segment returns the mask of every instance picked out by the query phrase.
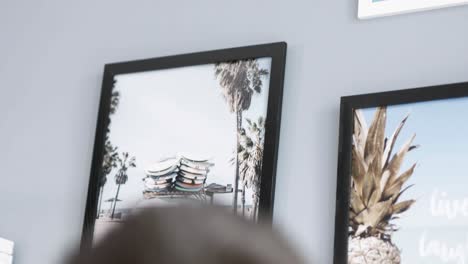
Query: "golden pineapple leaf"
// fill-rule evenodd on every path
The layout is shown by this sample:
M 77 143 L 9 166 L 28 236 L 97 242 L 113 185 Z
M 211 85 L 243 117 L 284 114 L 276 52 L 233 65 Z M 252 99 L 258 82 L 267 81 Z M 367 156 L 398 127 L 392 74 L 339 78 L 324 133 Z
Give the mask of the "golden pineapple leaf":
M 376 112 L 372 123 L 369 129 L 364 150 L 364 156 L 366 163 L 370 163 L 370 162 L 376 154 L 380 156 L 383 151 L 383 146 L 385 137 L 386 111 L 386 107 L 379 107 Z
M 368 172 L 365 177 L 364 181 L 362 183 L 362 188 L 361 199 L 367 207 L 371 196 L 373 191 L 374 191 L 375 187 L 374 181 L 369 174 L 369 172 Z
M 400 183 L 398 182 L 404 183 L 411 177 L 414 172 L 415 168 L 417 164 L 415 162 L 407 171 L 403 172 L 400 176 L 393 180 L 395 181 L 390 184 Z
M 350 202 L 350 206 L 352 210 L 355 214 L 359 214 L 361 212 L 366 208 L 364 204 L 357 193 L 356 190 L 352 189 L 351 190 L 350 197 L 351 195 Z
M 381 193 L 383 193 L 386 185 L 388 181 L 388 180 L 390 177 L 390 172 L 389 170 L 385 170 L 382 175 L 380 182 L 380 189 Z
M 403 160 L 406 154 L 411 146 L 411 144 L 414 139 L 416 135 L 414 133 L 413 135 L 402 147 L 397 154 L 395 154 L 389 163 L 385 170 L 389 170 L 390 174 L 388 181 L 388 182 L 393 183 L 395 178 L 397 175 L 403 162 Z
M 368 128 L 368 127 L 363 114 L 361 110 L 355 110 L 354 113 L 354 131 L 353 135 L 355 143 L 356 148 L 357 146 L 357 150 L 364 158 L 364 149 L 367 136 Z
M 415 185 L 413 184 L 410 185 L 406 187 L 402 190 L 400 191 L 398 195 L 393 198 L 393 203 L 396 203 L 401 195 L 407 190 L 413 186 Z
M 370 164 L 367 171 L 365 179 L 367 181 L 373 181 L 374 183 L 373 182 L 374 189 L 376 189 L 380 194 L 380 180 L 382 175 L 381 166 L 381 156 L 379 155 L 375 155 Z
M 356 232 L 356 236 L 360 236 L 362 233 L 366 232 L 369 226 L 363 225 L 358 225 L 357 231 Z
M 381 193 L 380 188 L 375 188 L 372 193 L 367 204 L 369 205 L 367 206 L 372 206 L 379 202 L 380 201 L 382 196 L 382 191 Z
M 395 130 L 392 135 L 387 142 L 382 158 L 382 164 L 384 167 L 388 164 L 390 157 L 391 154 L 397 138 L 404 125 L 409 117 L 409 113 L 408 115 L 406 115 L 404 119 L 400 122 L 398 126 Z
M 392 214 L 398 214 L 403 212 L 409 209 L 415 202 L 415 200 L 407 200 L 393 205 L 392 208 Z
M 352 170 L 351 174 L 355 185 L 355 189 L 357 190 L 359 194 L 362 194 L 362 184 L 364 180 L 367 169 L 365 165 L 365 162 L 363 158 L 357 151 L 356 147 L 354 146 L 353 145 L 352 152 Z
M 387 199 L 391 197 L 396 197 L 400 192 L 402 188 L 404 183 L 410 178 L 413 173 L 416 166 L 416 164 L 413 164 L 413 166 L 398 177 L 394 178 L 391 182 L 389 181 L 388 181 L 383 193 L 383 199 Z
M 364 226 L 371 227 L 376 227 L 382 219 L 390 213 L 392 209 L 392 205 L 391 200 L 386 200 L 388 201 L 383 201 L 378 203 L 373 206 L 368 208 L 363 211 L 358 215 L 355 218 L 358 223 L 362 223 Z M 358 235 L 360 234 L 355 234 Z

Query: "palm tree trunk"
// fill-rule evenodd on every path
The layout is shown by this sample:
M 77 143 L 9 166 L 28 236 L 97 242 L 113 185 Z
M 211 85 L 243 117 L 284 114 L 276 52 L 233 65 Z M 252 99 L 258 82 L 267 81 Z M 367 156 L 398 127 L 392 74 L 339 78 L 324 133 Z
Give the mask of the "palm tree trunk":
M 253 213 L 253 217 L 252 218 L 255 223 L 257 220 L 258 211 L 257 213 L 258 210 L 258 205 L 257 201 L 254 201 Z
M 256 221 L 258 220 L 260 207 L 259 204 L 260 200 L 261 184 L 261 179 L 260 175 L 257 175 L 258 178 L 257 179 L 255 187 L 255 192 L 254 190 L 255 196 L 255 202 L 254 200 L 255 206 L 255 217 Z
M 115 210 L 118 197 L 120 189 L 121 184 L 118 184 L 118 187 L 115 198 L 114 197 L 113 211 L 112 209 L 111 219 L 115 218 L 114 217 Z
M 242 112 L 243 111 L 239 110 L 236 112 L 237 116 L 237 141 L 235 153 L 236 161 L 236 170 L 235 175 L 234 190 L 233 207 L 234 214 L 237 214 L 238 194 L 239 184 L 239 171 L 238 154 L 238 150 L 240 142 L 239 133 L 241 129 L 242 125 Z
M 255 199 L 254 203 L 255 205 L 255 221 L 258 221 L 258 219 L 260 212 L 260 204 L 259 206 L 260 200 L 260 186 L 259 184 L 256 188 Z
M 103 189 L 104 186 L 101 186 L 100 189 L 99 200 L 98 209 L 96 217 L 96 219 L 99 219 L 101 210 L 102 203 L 102 199 Z
M 246 193 L 246 188 L 245 184 L 243 184 L 242 197 L 241 199 L 242 203 L 242 215 L 245 216 L 245 200 L 246 202 L 245 195 L 246 197 L 245 191 Z

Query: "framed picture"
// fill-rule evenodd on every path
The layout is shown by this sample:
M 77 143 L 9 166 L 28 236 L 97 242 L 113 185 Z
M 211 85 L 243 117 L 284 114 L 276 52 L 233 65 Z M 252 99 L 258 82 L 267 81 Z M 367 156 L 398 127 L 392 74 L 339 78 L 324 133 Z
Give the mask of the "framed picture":
M 14 242 L 11 241 L 0 237 L 0 264 L 12 264 L 13 262 L 13 256 L 14 246 Z
M 461 83 L 432 87 L 344 97 L 341 102 L 339 157 L 335 228 L 335 264 L 376 263 L 468 263 L 468 179 L 466 165 L 468 158 L 468 124 L 466 116 L 468 105 L 468 83 Z
M 359 0 L 358 15 L 359 19 L 365 19 L 383 16 L 387 16 L 405 13 L 428 10 L 433 9 L 449 7 L 461 5 L 468 4 L 468 0 Z
M 83 233 L 83 245 L 91 245 L 128 216 L 144 207 L 173 206 L 188 203 L 216 204 L 254 221 L 270 221 L 272 215 L 285 65 L 286 42 L 253 46 L 109 64 L 105 67 Z

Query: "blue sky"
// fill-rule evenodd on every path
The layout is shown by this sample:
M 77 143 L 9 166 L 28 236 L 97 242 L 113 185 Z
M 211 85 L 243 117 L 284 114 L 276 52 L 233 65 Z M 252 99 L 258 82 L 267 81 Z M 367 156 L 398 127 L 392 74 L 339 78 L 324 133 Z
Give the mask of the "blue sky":
M 402 168 L 404 170 L 410 167 L 414 162 L 418 164 L 414 173 L 407 184 L 416 184 L 404 194 L 401 199 L 417 199 L 415 205 L 403 215 L 401 219 L 395 222 L 401 227 L 393 236 L 394 242 L 402 249 L 403 263 L 442 263 L 440 259 L 434 258 L 421 257 L 418 250 L 423 234 L 426 233 L 426 239 L 435 239 L 448 245 L 454 247 L 459 244 L 467 244 L 468 232 L 468 216 L 460 215 L 452 220 L 441 216 L 432 216 L 430 209 L 432 195 L 436 191 L 446 193 L 446 199 L 453 200 L 462 200 L 468 197 L 468 172 L 467 168 L 468 162 L 468 98 L 443 100 L 393 106 L 388 107 L 387 117 L 386 136 L 391 135 L 396 127 L 406 114 L 411 114 L 396 143 L 396 150 L 415 133 L 416 137 L 414 143 L 421 147 L 412 151 L 406 156 L 406 160 Z M 366 120 L 370 126 L 375 109 L 363 109 Z M 468 259 L 468 247 L 465 247 L 465 251 Z

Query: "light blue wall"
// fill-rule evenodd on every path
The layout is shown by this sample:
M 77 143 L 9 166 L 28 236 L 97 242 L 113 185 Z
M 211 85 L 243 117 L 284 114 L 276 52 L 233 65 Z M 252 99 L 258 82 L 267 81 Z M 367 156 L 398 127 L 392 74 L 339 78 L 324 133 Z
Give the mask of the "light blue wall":
M 275 221 L 313 263 L 332 264 L 339 104 L 339 96 L 463 81 L 468 81 L 468 6 L 358 22 L 355 0 L 285 1 L 248 0 L 228 1 L 205 0 L 197 1 L 157 1 L 151 0 L 119 1 L 115 0 L 47 1 L 2 0 L 0 6 L 0 235 L 16 241 L 16 264 L 55 264 L 80 236 L 90 167 L 103 66 L 105 63 L 284 40 L 288 42 L 288 52 L 275 210 Z

